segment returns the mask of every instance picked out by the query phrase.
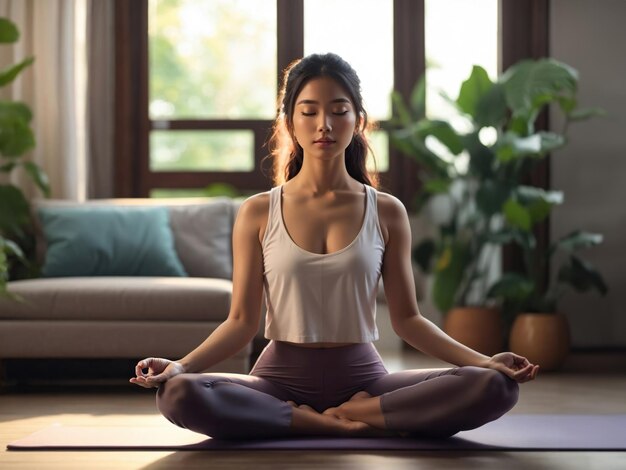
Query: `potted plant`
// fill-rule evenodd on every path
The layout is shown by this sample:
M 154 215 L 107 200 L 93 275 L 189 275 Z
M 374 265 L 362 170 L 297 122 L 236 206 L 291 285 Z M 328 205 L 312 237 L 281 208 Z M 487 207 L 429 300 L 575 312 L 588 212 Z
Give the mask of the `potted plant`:
M 609 290 L 601 274 L 590 264 L 576 254 L 579 250 L 600 244 L 603 239 L 602 235 L 578 230 L 554 242 L 545 250 L 537 251 L 535 238 L 530 226 L 520 222 L 523 213 L 532 210 L 528 205 L 507 210 L 507 219 L 511 228 L 507 236 L 521 247 L 524 255 L 524 273 L 513 272 L 505 273 L 500 281 L 492 286 L 490 295 L 502 299 L 504 311 L 514 318 L 510 334 L 509 346 L 511 350 L 525 356 L 532 362 L 539 365 L 546 371 L 558 369 L 566 358 L 570 348 L 570 336 L 568 318 L 558 310 L 558 302 L 568 290 L 583 292 L 595 290 L 605 296 Z M 559 253 L 566 254 L 554 276 L 546 276 L 551 261 Z
M 567 65 L 552 59 L 523 60 L 507 69 L 494 83 L 482 67 L 474 66 L 468 79 L 463 82 L 457 100 L 448 99 L 458 111 L 458 120 L 429 119 L 425 113 L 425 80 L 423 76 L 416 85 L 407 104 L 398 92 L 392 93 L 393 115 L 388 128 L 392 144 L 403 153 L 417 161 L 422 189 L 416 202 L 417 210 L 429 212 L 438 232 L 434 238 L 427 238 L 415 247 L 412 254 L 414 260 L 425 273 L 432 275 L 432 296 L 434 304 L 445 316 L 444 329 L 451 336 L 486 354 L 500 351 L 507 337 L 507 329 L 496 309 L 505 285 L 494 288 L 496 279 L 488 274 L 500 246 L 522 236 L 528 237 L 528 232 L 512 231 L 511 223 L 523 199 L 531 218 L 527 225 L 533 225 L 546 218 L 551 207 L 563 197 L 558 191 L 547 191 L 522 184 L 526 175 L 550 152 L 564 146 L 567 126 L 561 131 L 536 131 L 535 123 L 541 110 L 552 103 L 559 105 L 568 122 L 585 119 L 599 113 L 597 109 L 577 109 L 576 94 L 578 76 L 576 71 Z M 473 324 L 478 319 L 488 321 Z
M 10 295 L 7 289 L 7 283 L 10 278 L 33 277 L 37 272 L 37 267 L 34 261 L 34 240 L 29 203 L 21 189 L 10 183 L 10 175 L 15 171 L 25 171 L 44 195 L 49 196 L 50 191 L 47 177 L 39 166 L 25 158 L 25 153 L 34 148 L 35 142 L 30 123 L 32 115 L 28 106 L 24 103 L 8 100 L 0 100 L 0 173 L 5 175 L 0 186 L 0 295 Z M 15 65 L 10 66 L 0 71 L 0 87 L 10 84 L 21 71 L 33 63 L 34 58 L 30 57 Z M 14 23 L 5 18 L 0 18 L 0 43 L 12 43 L 18 41 L 19 33 Z

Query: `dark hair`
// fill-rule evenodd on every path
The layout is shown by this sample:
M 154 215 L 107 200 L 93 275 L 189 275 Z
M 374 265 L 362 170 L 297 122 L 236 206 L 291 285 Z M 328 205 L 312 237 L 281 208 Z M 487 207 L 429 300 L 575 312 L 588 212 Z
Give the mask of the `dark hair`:
M 338 55 L 331 53 L 325 54 L 312 54 L 291 63 L 284 71 L 282 84 L 278 99 L 278 113 L 269 142 L 270 154 L 267 158 L 273 157 L 273 184 L 279 185 L 291 179 L 299 173 L 303 163 L 303 148 L 296 142 L 293 130 L 293 115 L 296 99 L 303 87 L 312 79 L 322 77 L 330 77 L 347 91 L 355 108 L 358 124 L 355 134 L 345 151 L 346 169 L 351 176 L 362 183 L 379 188 L 378 171 L 369 172 L 366 167 L 368 152 L 371 151 L 375 168 L 376 164 L 367 136 L 374 126 L 369 122 L 363 103 L 358 75 L 350 65 Z

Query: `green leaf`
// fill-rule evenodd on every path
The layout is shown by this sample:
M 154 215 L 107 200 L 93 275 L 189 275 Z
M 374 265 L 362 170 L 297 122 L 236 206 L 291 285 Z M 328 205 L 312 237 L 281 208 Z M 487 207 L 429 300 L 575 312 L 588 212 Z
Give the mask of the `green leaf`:
M 592 265 L 573 255 L 569 258 L 569 264 L 566 264 L 561 267 L 558 274 L 558 281 L 569 284 L 578 292 L 585 292 L 591 289 L 595 289 L 603 295 L 607 295 L 608 288 L 602 276 Z
M 438 259 L 435 268 L 435 276 L 433 286 L 433 300 L 435 304 L 442 312 L 446 312 L 454 305 L 459 288 L 462 281 L 465 270 L 470 260 L 468 247 L 458 242 L 453 242 L 445 246 Z
M 4 119 L 15 120 L 19 120 L 28 123 L 32 120 L 32 113 L 29 107 L 25 104 L 21 102 L 4 101 L 0 101 L 0 120 L 6 120 Z
M 516 189 L 516 199 L 526 207 L 530 215 L 532 226 L 544 220 L 549 214 L 553 206 L 558 204 L 562 204 L 563 200 L 563 193 L 560 191 L 546 191 L 541 188 L 530 186 L 521 186 Z
M 16 42 L 19 38 L 19 32 L 16 26 L 13 22 L 6 18 L 0 18 L 0 43 L 12 43 Z
M 487 179 L 493 177 L 495 172 L 494 164 L 495 160 L 495 156 L 491 149 L 482 144 L 477 131 L 472 133 L 463 135 L 461 138 L 463 145 L 470 155 L 468 173 L 477 177 L 481 180 Z
M 0 86 L 5 86 L 13 81 L 16 77 L 22 70 L 30 65 L 34 62 L 34 57 L 29 57 L 23 61 L 11 67 L 0 72 Z
M 525 137 L 520 137 L 516 134 L 510 131 L 503 134 L 495 145 L 496 155 L 499 161 L 506 162 L 524 157 L 542 157 L 549 152 L 563 146 L 565 143 L 564 137 L 555 133 L 542 131 Z
M 579 109 L 572 111 L 568 116 L 569 121 L 580 121 L 588 119 L 595 116 L 599 117 L 603 117 L 607 116 L 607 112 L 601 108 L 596 107 L 592 108 L 587 108 Z
M 507 115 L 507 110 L 504 89 L 501 85 L 496 83 L 481 97 L 476 105 L 474 120 L 478 127 L 483 127 L 492 126 L 498 128 L 501 126 Z
M 436 250 L 436 245 L 433 239 L 426 239 L 421 242 L 413 249 L 412 254 L 413 259 L 418 265 L 423 272 L 428 273 L 431 271 L 432 260 Z
M 526 232 L 515 229 L 505 228 L 497 232 L 488 234 L 486 237 L 486 241 L 490 243 L 501 244 L 505 244 L 515 242 L 522 246 L 526 251 L 533 250 L 536 246 L 536 238 L 532 232 Z
M 473 117 L 475 116 L 478 103 L 482 97 L 486 94 L 493 85 L 485 69 L 480 66 L 474 65 L 470 77 L 462 83 L 457 101 L 458 107 L 465 113 Z
M 425 74 L 423 74 L 417 82 L 412 91 L 410 98 L 411 108 L 414 118 L 418 119 L 422 119 L 426 114 L 426 91 Z
M 26 171 L 31 177 L 37 186 L 42 192 L 46 197 L 50 197 L 50 187 L 49 180 L 47 175 L 39 166 L 32 162 L 24 162 L 23 165 Z
M 403 96 L 397 91 L 393 90 L 391 94 L 392 102 L 393 116 L 396 117 L 401 125 L 406 126 L 412 124 L 413 120 L 410 112 L 406 106 L 404 100 Z
M 7 185 L 0 185 L 0 233 L 9 236 L 16 233 L 21 233 L 21 228 L 30 222 L 30 211 L 28 202 L 19 188 L 9 184 Z
M 586 232 L 577 230 L 559 239 L 554 245 L 561 249 L 569 252 L 573 252 L 582 248 L 586 248 L 599 245 L 603 242 L 603 236 L 602 234 Z
M 514 115 L 532 115 L 538 106 L 546 103 L 550 99 L 556 100 L 560 95 L 573 96 L 577 90 L 578 75 L 577 71 L 568 65 L 550 58 L 535 61 L 530 59 L 521 61 L 512 66 L 501 75 L 499 82 L 504 86 L 507 105 L 512 109 Z
M 500 299 L 507 301 L 520 302 L 524 302 L 533 294 L 535 287 L 533 281 L 517 273 L 506 273 L 490 288 L 487 294 L 487 298 Z
M 20 119 L 13 119 L 9 118 L 5 119 L 0 119 L 0 153 L 8 157 L 13 157 L 21 155 L 35 146 L 34 134 L 27 123 Z
M 510 189 L 506 184 L 493 180 L 486 180 L 481 185 L 476 193 L 476 203 L 479 210 L 488 216 L 501 212 L 503 205 L 510 195 Z
M 528 210 L 518 202 L 510 198 L 504 205 L 504 212 L 506 220 L 511 226 L 519 228 L 525 231 L 530 231 L 532 228 L 532 219 Z
M 445 121 L 435 120 L 420 120 L 416 130 L 422 140 L 429 136 L 433 136 L 448 148 L 452 154 L 457 155 L 465 149 L 459 136 L 449 123 Z
M 11 173 L 14 169 L 14 168 L 18 166 L 17 163 L 13 162 L 9 162 L 1 166 L 0 167 L 0 172 L 5 173 Z
M 449 191 L 450 185 L 452 181 L 451 179 L 445 179 L 437 178 L 435 179 L 431 179 L 427 181 L 424 185 L 424 190 L 430 193 L 434 194 L 445 193 Z

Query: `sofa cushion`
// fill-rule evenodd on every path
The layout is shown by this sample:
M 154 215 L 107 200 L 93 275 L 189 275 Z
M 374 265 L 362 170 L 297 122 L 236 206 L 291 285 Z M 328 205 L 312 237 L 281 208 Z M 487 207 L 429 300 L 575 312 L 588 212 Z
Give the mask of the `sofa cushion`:
M 39 207 L 92 207 L 96 206 L 113 207 L 131 207 L 162 206 L 168 209 L 170 217 L 170 226 L 173 234 L 175 248 L 182 265 L 189 276 L 228 279 L 232 279 L 232 228 L 234 219 L 232 199 L 225 197 L 212 197 L 208 198 L 168 198 L 160 199 L 138 198 L 96 199 L 83 202 L 60 200 L 36 199 L 33 203 L 39 261 L 43 262 L 47 247 L 41 231 L 41 226 L 37 213 Z
M 160 277 L 86 277 L 82 278 L 48 278 L 13 281 L 9 284 L 9 291 L 26 299 L 24 304 L 0 298 L 0 319 L 59 320 L 156 321 L 209 321 L 224 320 L 228 315 L 231 301 L 232 281 L 223 279 Z
M 104 207 L 39 207 L 38 212 L 48 247 L 42 271 L 43 277 L 90 276 L 187 276 L 176 252 L 167 209 L 162 207 L 143 207 L 132 208 Z

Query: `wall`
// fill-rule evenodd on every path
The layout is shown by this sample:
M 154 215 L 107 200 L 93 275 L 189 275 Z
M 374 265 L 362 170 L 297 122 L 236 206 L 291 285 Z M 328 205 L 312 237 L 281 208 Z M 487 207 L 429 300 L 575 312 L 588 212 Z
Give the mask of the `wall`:
M 576 228 L 605 234 L 604 244 L 580 254 L 602 272 L 611 290 L 605 299 L 594 293 L 580 295 L 572 292 L 563 299 L 561 310 L 569 316 L 574 347 L 626 347 L 626 215 L 626 75 L 626 56 L 621 49 L 626 42 L 626 2 L 622 0 L 552 0 L 550 15 L 550 55 L 572 66 L 579 71 L 579 104 L 584 107 L 603 107 L 609 116 L 570 125 L 568 146 L 552 155 L 552 188 L 565 191 L 565 204 L 554 211 L 551 220 L 552 239 L 563 236 Z M 552 110 L 550 118 L 552 129 L 561 129 L 564 121 L 557 110 Z

